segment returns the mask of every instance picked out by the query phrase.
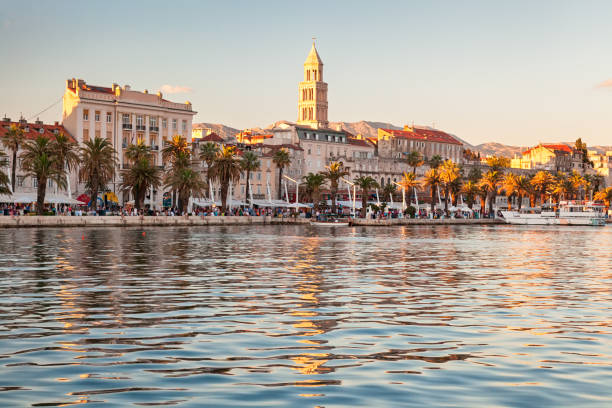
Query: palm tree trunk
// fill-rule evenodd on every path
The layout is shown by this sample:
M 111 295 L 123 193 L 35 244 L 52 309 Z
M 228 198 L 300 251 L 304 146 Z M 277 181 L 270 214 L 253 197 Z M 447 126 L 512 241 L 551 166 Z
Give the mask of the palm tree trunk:
M 278 191 L 278 196 L 279 200 L 282 200 L 282 183 L 283 167 L 279 167 L 279 172 Z
M 16 178 L 16 169 L 17 153 L 17 149 L 16 149 L 14 150 L 13 151 L 13 157 L 12 166 L 11 179 L 12 193 L 15 194 Z
M 46 190 L 47 180 L 45 177 L 44 179 L 38 180 L 37 193 L 37 215 L 43 215 L 44 205 L 44 201 L 46 193 Z
M 522 206 L 522 202 L 523 196 L 522 194 L 518 194 L 517 199 L 518 197 L 518 210 L 520 211 Z
M 97 188 L 93 188 L 91 192 L 90 202 L 93 203 L 89 206 L 94 208 L 93 209 L 95 212 L 97 209 L 97 198 L 98 190 Z
M 246 203 L 249 199 L 250 185 L 250 175 L 251 171 L 249 170 L 247 170 L 246 177 L 246 185 L 245 196 L 245 200 L 244 200 Z M 251 204 L 252 206 L 252 203 Z
M 187 214 L 189 198 L 188 199 L 188 194 L 185 193 L 187 192 L 182 192 L 184 193 L 179 193 L 179 198 L 181 202 L 181 213 L 182 215 L 186 215 Z
M 229 187 L 229 180 L 228 180 L 223 179 L 221 185 L 221 196 L 222 208 L 222 212 L 225 213 L 227 212 L 227 198 Z
M 508 211 L 511 211 L 511 207 L 512 207 L 511 201 L 512 195 L 508 196 L 507 195 Z
M 337 187 L 337 182 L 332 182 L 330 186 L 331 193 L 332 207 L 332 213 L 336 213 L 336 209 L 337 207 L 336 203 Z
M 365 218 L 366 216 L 367 197 L 367 193 L 366 191 L 362 191 L 362 203 L 361 214 L 361 218 Z
M 433 185 L 431 187 L 431 198 L 430 211 L 432 215 L 434 213 L 435 201 L 435 193 L 436 189 L 434 188 L 437 186 Z
M 492 213 L 493 215 L 493 203 L 494 201 L 496 196 L 494 192 L 490 194 L 489 207 L 489 214 L 490 218 Z M 493 216 L 492 218 L 494 218 Z
M 445 201 L 444 199 L 445 207 L 445 212 L 449 211 L 448 210 L 448 200 L 449 190 L 446 186 L 444 190 L 445 194 Z

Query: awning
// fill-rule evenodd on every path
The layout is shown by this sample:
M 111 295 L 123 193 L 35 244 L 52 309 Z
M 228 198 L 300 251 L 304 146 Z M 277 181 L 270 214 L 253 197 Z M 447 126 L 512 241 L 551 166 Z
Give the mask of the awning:
M 16 193 L 12 195 L 0 195 L 0 202 L 7 203 L 16 203 L 23 204 L 32 203 L 37 201 L 37 193 Z M 44 203 L 55 204 L 84 204 L 81 202 L 76 200 L 69 197 L 65 195 L 59 194 L 46 194 Z

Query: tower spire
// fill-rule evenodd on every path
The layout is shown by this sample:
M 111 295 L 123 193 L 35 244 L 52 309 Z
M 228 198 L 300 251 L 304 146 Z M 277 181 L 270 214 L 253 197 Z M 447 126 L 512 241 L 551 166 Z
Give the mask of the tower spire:
M 310 51 L 304 64 L 304 79 L 299 85 L 298 112 L 298 124 L 307 125 L 311 126 L 315 128 L 322 127 L 328 127 L 327 83 L 323 82 L 323 63 L 316 49 L 315 41 L 317 37 L 312 37 L 313 43 Z

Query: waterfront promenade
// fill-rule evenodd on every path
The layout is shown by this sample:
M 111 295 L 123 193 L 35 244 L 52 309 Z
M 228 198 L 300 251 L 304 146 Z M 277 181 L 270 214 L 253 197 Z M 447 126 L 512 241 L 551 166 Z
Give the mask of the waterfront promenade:
M 288 217 L 254 216 L 127 216 L 42 216 L 2 216 L 0 220 L 0 228 L 31 227 L 99 227 L 103 226 L 116 227 L 155 226 L 194 226 L 217 225 L 253 225 L 276 224 L 308 224 L 311 219 Z M 396 218 L 394 219 L 357 219 L 353 220 L 354 225 L 361 226 L 425 225 L 479 224 L 499 224 L 504 222 L 499 219 L 403 219 Z

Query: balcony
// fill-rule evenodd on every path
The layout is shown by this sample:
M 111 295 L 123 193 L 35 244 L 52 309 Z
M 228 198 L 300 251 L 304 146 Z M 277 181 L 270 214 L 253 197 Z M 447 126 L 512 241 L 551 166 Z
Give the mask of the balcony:
M 123 123 L 122 126 L 122 128 L 128 130 L 132 130 L 132 124 L 127 123 Z
M 126 149 L 128 146 L 129 145 L 125 142 L 122 143 L 122 148 Z
M 151 150 L 156 151 L 160 150 L 159 149 L 159 146 L 157 145 L 151 145 Z
M 142 125 L 136 125 L 136 130 L 139 131 L 144 131 L 146 130 L 146 126 Z
M 162 165 L 156 165 L 155 167 L 161 170 L 165 169 L 164 168 L 164 166 Z
M 150 126 L 149 129 L 150 132 L 154 132 L 158 133 L 159 131 L 159 127 L 155 126 Z
M 131 164 L 127 163 L 123 163 L 122 165 L 122 169 L 127 170 L 125 169 L 129 169 L 131 168 Z

